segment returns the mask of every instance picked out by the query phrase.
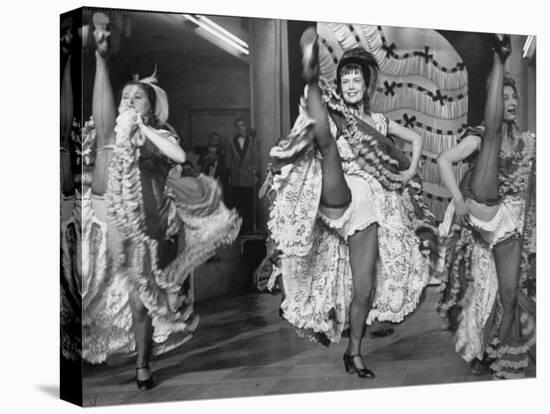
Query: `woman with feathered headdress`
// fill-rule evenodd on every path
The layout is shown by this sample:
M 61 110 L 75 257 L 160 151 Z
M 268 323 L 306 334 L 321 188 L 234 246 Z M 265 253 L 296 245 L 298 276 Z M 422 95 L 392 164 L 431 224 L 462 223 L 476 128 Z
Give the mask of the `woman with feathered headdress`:
M 228 210 L 222 202 L 220 187 L 215 180 L 205 176 L 193 177 L 173 177 L 168 174 L 174 164 L 185 162 L 185 154 L 179 145 L 176 133 L 167 123 L 169 109 L 167 93 L 157 85 L 156 73 L 145 79 L 131 81 L 124 86 L 117 110 L 109 78 L 108 57 L 110 53 L 108 19 L 102 12 L 94 15 L 96 51 L 96 68 L 92 106 L 94 130 L 98 149 L 91 186 L 93 210 L 87 203 L 83 206 L 85 221 L 83 259 L 94 263 L 83 265 L 83 358 L 96 364 L 115 354 L 136 352 L 136 378 L 139 389 L 152 388 L 153 380 L 149 360 L 152 352 L 165 352 L 189 339 L 199 320 L 193 311 L 192 298 L 184 293 L 184 285 L 191 271 L 211 257 L 220 245 L 232 242 L 237 236 L 242 221 L 235 212 Z M 93 224 L 102 222 L 106 232 L 108 242 L 100 254 L 92 229 Z M 177 254 L 171 242 L 181 227 L 185 232 L 185 245 Z M 102 194 L 105 202 L 102 209 L 93 196 Z

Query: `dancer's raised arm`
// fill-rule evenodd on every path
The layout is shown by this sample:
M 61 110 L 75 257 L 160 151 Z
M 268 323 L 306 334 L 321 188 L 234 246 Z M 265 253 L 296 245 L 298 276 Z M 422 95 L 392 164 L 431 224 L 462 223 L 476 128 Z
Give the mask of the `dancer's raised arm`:
M 178 163 L 182 163 L 186 161 L 186 154 L 176 140 L 172 140 L 164 134 L 159 134 L 159 132 L 153 128 L 143 123 L 143 118 L 139 113 L 136 120 L 142 134 L 149 140 L 165 155 L 172 160 Z

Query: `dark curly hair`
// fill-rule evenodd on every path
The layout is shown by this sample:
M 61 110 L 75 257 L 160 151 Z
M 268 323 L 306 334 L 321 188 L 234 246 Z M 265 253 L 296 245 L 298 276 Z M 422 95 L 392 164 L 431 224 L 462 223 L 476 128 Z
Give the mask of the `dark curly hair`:
M 508 76 L 505 76 L 503 80 L 503 85 L 506 86 L 510 86 L 514 91 L 517 95 L 517 87 L 516 83 L 514 79 Z
M 379 67 L 373 55 L 361 47 L 355 47 L 344 52 L 338 64 L 336 72 L 336 83 L 337 81 L 336 89 L 339 94 L 342 95 L 341 86 L 342 70 L 349 65 L 356 65 L 360 67 L 365 83 L 367 90 L 364 95 L 363 100 L 363 105 L 366 112 L 369 108 L 369 96 L 368 91 L 372 86 L 376 85 L 379 69 Z

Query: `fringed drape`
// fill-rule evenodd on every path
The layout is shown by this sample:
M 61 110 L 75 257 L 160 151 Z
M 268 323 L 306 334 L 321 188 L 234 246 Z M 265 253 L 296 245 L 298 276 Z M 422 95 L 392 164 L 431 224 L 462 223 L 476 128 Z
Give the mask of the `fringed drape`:
M 372 98 L 371 105 L 384 113 L 394 110 L 404 108 L 410 108 L 420 111 L 429 116 L 436 118 L 451 120 L 459 118 L 462 120 L 467 117 L 468 107 L 468 102 L 466 98 L 458 99 L 454 99 L 442 92 L 438 88 L 435 92 L 427 91 L 423 91 L 424 88 L 415 85 L 411 83 L 400 83 L 390 82 L 386 81 L 382 81 L 384 88 L 378 87 Z M 437 97 L 439 92 L 441 102 Z
M 424 193 L 425 201 L 437 220 L 441 221 L 449 199 L 439 175 L 436 159 L 439 154 L 455 145 L 467 122 L 468 102 L 468 76 L 467 71 L 460 57 L 448 42 L 439 35 L 432 36 L 429 30 L 424 30 L 417 35 L 418 39 L 408 37 L 407 44 L 396 44 L 388 35 L 401 29 L 367 25 L 332 23 L 318 23 L 318 30 L 321 44 L 320 51 L 320 69 L 324 77 L 333 83 L 336 77 L 337 64 L 344 51 L 354 47 L 361 46 L 373 54 L 380 68 L 380 74 L 377 85 L 371 85 L 371 111 L 384 113 L 391 119 L 407 127 L 412 128 L 423 138 L 424 165 L 422 171 L 425 186 Z M 461 179 L 465 167 L 459 164 L 454 169 L 457 180 Z M 422 114 L 422 122 L 415 120 L 415 115 Z M 406 34 L 415 36 L 414 30 Z M 438 125 L 445 125 L 445 129 L 439 129 Z

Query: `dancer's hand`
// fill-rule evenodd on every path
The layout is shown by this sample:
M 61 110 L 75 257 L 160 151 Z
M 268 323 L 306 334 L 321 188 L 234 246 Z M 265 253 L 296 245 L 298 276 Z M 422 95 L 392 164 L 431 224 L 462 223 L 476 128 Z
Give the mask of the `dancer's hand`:
M 416 169 L 413 169 L 409 168 L 408 170 L 400 172 L 401 180 L 404 186 L 405 185 L 416 175 Z
M 146 124 L 144 123 L 142 115 L 138 112 L 136 114 L 135 122 L 134 126 L 139 133 L 137 133 L 134 137 L 136 146 L 142 146 L 145 142 L 145 140 L 149 138 L 149 135 L 146 130 L 148 129 Z
M 145 127 L 146 126 L 143 120 L 141 113 L 137 112 L 136 115 L 136 124 L 140 130 L 143 130 Z
M 468 223 L 468 216 L 469 212 L 470 212 L 468 207 L 464 200 L 457 200 L 459 201 L 455 201 L 455 214 L 457 223 L 461 225 L 462 226 L 466 226 Z

